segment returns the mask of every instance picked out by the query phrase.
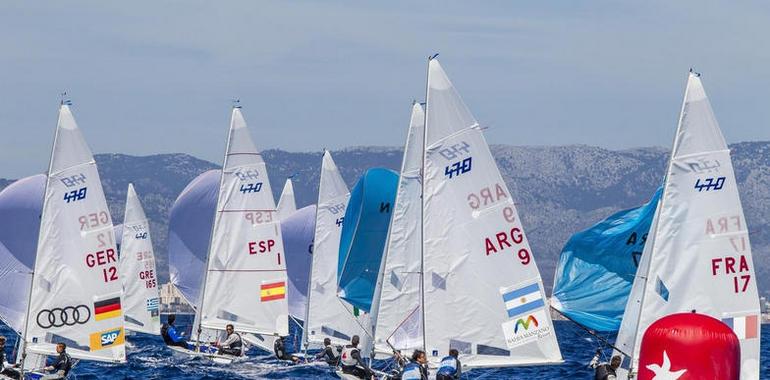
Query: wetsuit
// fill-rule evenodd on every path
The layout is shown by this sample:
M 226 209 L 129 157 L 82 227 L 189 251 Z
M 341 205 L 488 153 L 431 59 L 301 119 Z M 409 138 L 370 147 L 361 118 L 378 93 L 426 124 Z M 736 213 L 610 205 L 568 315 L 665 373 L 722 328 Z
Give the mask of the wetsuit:
M 54 373 L 42 377 L 41 380 L 46 380 L 63 379 L 67 376 L 70 371 L 72 367 L 72 358 L 65 352 L 61 352 L 51 366 L 53 369 Z
M 315 355 L 315 360 L 324 360 L 328 365 L 336 367 L 339 361 L 340 353 L 342 349 L 338 346 L 327 345 L 329 346 L 325 346 L 324 350 Z
M 596 367 L 595 376 L 595 380 L 612 380 L 616 379 L 617 375 L 615 369 L 612 368 L 610 364 L 606 363 L 602 363 Z
M 416 362 L 410 362 L 405 366 L 403 371 L 401 375 L 401 380 L 428 380 L 428 371 L 426 367 Z
M 437 375 L 436 380 L 453 380 L 460 379 L 462 374 L 461 371 L 461 365 L 460 361 L 456 358 L 452 356 L 445 356 L 442 360 L 437 371 Z
M 352 375 L 362 379 L 368 379 L 375 374 L 364 362 L 361 357 L 359 349 L 351 345 L 346 345 L 343 349 L 340 359 L 343 373 Z
M 225 341 L 220 344 L 219 353 L 225 355 L 242 356 L 243 352 L 243 346 L 241 336 L 236 332 L 231 333 L 233 334 L 228 335 Z
M 188 345 L 184 338 L 176 332 L 175 326 L 167 324 L 164 324 L 161 328 L 161 335 L 166 345 L 173 346 L 177 346 L 189 349 Z
M 13 379 L 19 379 L 20 377 L 19 371 L 14 369 L 14 366 L 6 361 L 5 350 L 5 346 L 0 346 L 0 364 L 3 368 L 0 368 L 0 374 Z
M 277 358 L 281 360 L 296 361 L 298 357 L 291 355 L 286 352 L 284 340 L 281 338 L 275 340 L 274 347 L 274 352 Z

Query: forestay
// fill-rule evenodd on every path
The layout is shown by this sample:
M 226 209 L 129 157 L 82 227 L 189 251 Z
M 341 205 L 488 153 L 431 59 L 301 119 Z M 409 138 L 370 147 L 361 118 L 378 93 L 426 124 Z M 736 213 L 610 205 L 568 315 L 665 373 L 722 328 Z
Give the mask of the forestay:
M 371 168 L 365 172 L 354 187 L 345 213 L 340 242 L 337 273 L 338 295 L 359 310 L 370 312 L 389 227 L 398 184 L 398 175 L 391 170 L 380 168 Z
M 648 203 L 639 207 L 618 212 L 589 228 L 573 235 L 562 250 L 556 272 L 550 305 L 575 322 L 594 330 L 607 332 L 619 329 L 630 291 L 648 235 L 649 229 L 663 188 L 659 188 Z
M 213 222 L 216 210 L 217 196 L 221 174 L 221 170 L 210 170 L 201 174 L 190 182 L 176 199 L 169 214 L 168 255 L 169 255 L 170 281 L 182 294 L 191 306 L 197 308 L 202 284 L 201 279 L 205 272 L 206 261 Z
M 24 341 L 28 352 L 51 355 L 56 354 L 55 343 L 66 342 L 70 356 L 74 358 L 116 362 L 125 362 L 124 329 L 121 301 L 121 283 L 118 273 L 118 263 L 112 221 L 105 199 L 95 161 L 76 124 L 68 105 L 63 104 L 60 108 L 57 128 L 49 170 L 40 225 L 40 231 Z M 67 321 L 61 317 L 67 313 Z
M 462 363 L 470 367 L 497 367 L 561 362 L 561 356 L 547 306 L 540 275 L 510 193 L 497 167 L 478 124 L 464 104 L 436 59 L 429 61 L 427 93 L 424 180 L 423 266 L 424 308 L 424 344 L 430 360 L 434 365 L 452 348 L 458 349 Z
M 405 146 L 393 214 L 379 279 L 372 312 L 374 324 L 375 349 L 380 352 L 387 352 L 395 348 L 405 353 L 423 347 L 421 302 L 420 298 L 422 241 L 422 178 L 424 110 L 419 103 L 415 103 L 412 109 L 410 125 Z
M 158 335 L 160 331 L 160 298 L 155 259 L 151 236 L 149 223 L 133 185 L 129 183 L 128 188 L 120 248 L 120 271 L 123 282 L 123 298 L 126 329 L 137 332 Z
M 734 327 L 741 344 L 741 379 L 759 379 L 760 315 L 756 281 L 748 233 L 729 152 L 702 85 L 700 75 L 690 72 L 663 193 L 632 289 L 615 346 L 631 356 L 625 358 L 622 367 L 636 372 L 641 338 L 648 326 L 660 318 L 673 313 L 694 311 L 712 316 Z M 670 357 L 671 367 L 677 369 L 677 357 Z
M 35 258 L 40 225 L 40 220 L 46 183 L 46 175 L 41 174 L 16 180 L 0 192 L 0 217 L 3 227 L 0 231 L 0 285 L 0 319 L 18 334 L 21 334 L 24 328 L 24 319 L 27 309 L 30 285 Z
M 359 335 L 365 343 L 367 339 L 370 323 L 368 314 L 362 313 L 356 316 L 351 305 L 337 297 L 337 267 L 341 230 L 346 208 L 348 204 L 350 193 L 330 154 L 327 150 L 323 157 L 320 180 L 315 230 L 314 247 L 308 293 L 308 302 L 303 341 L 305 345 L 322 343 L 325 338 L 330 338 L 334 344 L 348 344 L 353 335 Z
M 201 306 L 196 316 L 203 328 L 221 330 L 228 324 L 232 323 L 237 331 L 264 334 L 288 335 L 288 309 L 286 297 L 286 266 L 279 221 L 276 214 L 275 204 L 264 161 L 252 141 L 240 108 L 233 107 L 228 142 L 221 179 L 217 205 L 201 299 Z
M 295 198 L 294 193 L 293 183 L 290 177 L 285 183 L 280 196 L 277 207 L 277 213 L 280 220 L 283 220 L 293 214 L 297 210 Z

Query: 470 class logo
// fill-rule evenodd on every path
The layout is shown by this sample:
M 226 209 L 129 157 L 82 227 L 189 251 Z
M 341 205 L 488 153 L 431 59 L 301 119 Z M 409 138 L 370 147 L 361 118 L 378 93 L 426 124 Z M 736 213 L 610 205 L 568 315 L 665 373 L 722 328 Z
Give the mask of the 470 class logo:
M 125 340 L 125 336 L 123 328 L 119 328 L 93 333 L 89 335 L 89 346 L 92 351 L 104 349 L 123 344 Z
M 520 325 L 525 331 L 529 329 L 530 325 L 533 324 L 535 328 L 539 327 L 539 324 L 537 320 L 534 316 L 535 315 L 528 315 L 526 319 L 521 318 L 517 320 L 514 329 L 514 334 L 518 333 Z

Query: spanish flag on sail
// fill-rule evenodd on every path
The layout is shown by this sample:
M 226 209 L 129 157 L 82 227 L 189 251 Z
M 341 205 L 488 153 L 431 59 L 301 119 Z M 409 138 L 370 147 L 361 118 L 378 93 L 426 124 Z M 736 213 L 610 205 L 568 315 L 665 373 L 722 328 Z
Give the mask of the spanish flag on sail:
M 286 286 L 284 280 L 279 282 L 265 283 L 261 285 L 261 290 L 260 301 L 263 302 L 284 299 L 286 295 Z
M 95 320 L 98 321 L 122 316 L 122 311 L 121 306 L 120 297 L 115 297 L 107 299 L 94 302 L 94 310 Z

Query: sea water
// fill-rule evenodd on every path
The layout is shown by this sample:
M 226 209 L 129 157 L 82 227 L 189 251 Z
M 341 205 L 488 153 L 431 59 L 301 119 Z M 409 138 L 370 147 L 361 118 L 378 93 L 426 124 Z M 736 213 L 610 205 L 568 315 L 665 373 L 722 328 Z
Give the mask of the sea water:
M 327 379 L 336 378 L 328 366 L 319 364 L 293 365 L 275 359 L 270 353 L 253 348 L 248 352 L 250 359 L 227 366 L 215 364 L 205 359 L 171 355 L 171 350 L 167 349 L 160 337 L 141 334 L 127 337 L 128 362 L 124 364 L 113 364 L 81 361 L 73 371 L 73 379 L 257 379 Z M 593 371 L 587 367 L 597 348 L 606 348 L 605 353 L 609 356 L 610 350 L 597 339 L 570 322 L 554 321 L 564 361 L 561 365 L 474 370 L 466 373 L 462 379 L 593 379 Z M 765 325 L 762 332 L 761 378 L 770 380 L 770 326 Z M 301 329 L 292 323 L 291 334 L 286 340 L 288 348 L 296 351 Z M 3 324 L 0 333 L 9 338 L 6 348 L 7 354 L 11 354 L 16 335 Z M 191 316 L 181 316 L 177 316 L 177 327 L 190 333 L 192 321 Z M 384 370 L 390 365 L 390 361 L 377 360 L 374 367 Z M 610 341 L 614 341 L 614 335 L 604 335 Z

